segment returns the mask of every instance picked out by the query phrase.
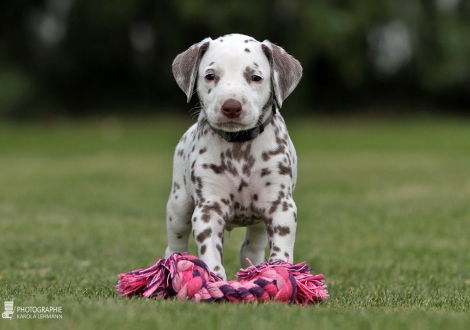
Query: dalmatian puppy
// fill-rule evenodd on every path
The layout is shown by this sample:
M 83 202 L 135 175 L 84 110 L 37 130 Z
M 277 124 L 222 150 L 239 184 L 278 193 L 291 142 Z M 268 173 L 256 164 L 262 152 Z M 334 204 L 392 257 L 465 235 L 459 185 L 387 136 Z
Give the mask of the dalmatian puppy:
M 214 40 L 207 38 L 177 56 L 172 65 L 173 74 L 179 86 L 190 101 L 196 84 L 201 107 L 197 122 L 183 136 L 177 146 L 174 157 L 172 190 L 168 201 L 166 222 L 168 239 L 166 257 L 176 252 L 188 251 L 188 240 L 190 233 L 194 237 L 200 259 L 204 261 L 214 273 L 226 280 L 226 274 L 222 263 L 224 232 L 237 227 L 246 227 L 246 234 L 240 250 L 241 267 L 249 267 L 248 259 L 255 265 L 265 261 L 265 248 L 268 243 L 270 248 L 269 261 L 280 260 L 293 262 L 293 256 L 297 217 L 297 210 L 292 196 L 296 182 L 297 170 L 296 152 L 288 134 L 285 123 L 279 112 L 283 102 L 301 80 L 302 70 L 300 63 L 281 48 L 266 40 L 262 42 L 241 34 L 229 34 Z

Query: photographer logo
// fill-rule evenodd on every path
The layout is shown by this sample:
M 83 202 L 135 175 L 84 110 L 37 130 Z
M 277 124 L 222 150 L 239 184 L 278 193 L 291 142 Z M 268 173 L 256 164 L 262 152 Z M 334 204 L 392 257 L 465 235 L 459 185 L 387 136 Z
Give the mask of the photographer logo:
M 11 320 L 13 316 L 14 312 L 14 301 L 5 301 L 4 303 L 4 307 L 5 311 L 2 314 L 2 318 L 8 318 Z
M 62 306 L 28 306 L 24 307 L 20 306 L 14 306 L 14 301 L 4 301 L 4 310 L 5 310 L 2 314 L 2 318 L 11 320 L 15 314 L 14 318 L 19 319 L 62 319 Z

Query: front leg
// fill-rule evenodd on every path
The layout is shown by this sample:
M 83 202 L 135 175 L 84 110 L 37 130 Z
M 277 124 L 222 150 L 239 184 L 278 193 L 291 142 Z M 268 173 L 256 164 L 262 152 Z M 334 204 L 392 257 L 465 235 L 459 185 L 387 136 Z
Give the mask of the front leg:
M 268 209 L 265 217 L 265 221 L 268 237 L 270 249 L 269 262 L 272 262 L 276 260 L 287 261 L 293 264 L 294 258 L 294 248 L 297 220 L 297 208 L 292 198 L 278 198 L 278 200 L 274 201 Z
M 197 207 L 195 208 L 192 220 L 193 233 L 198 252 L 199 258 L 206 263 L 213 272 L 225 280 L 227 279 L 224 267 L 222 265 L 223 247 L 223 243 L 225 224 L 225 217 L 226 211 L 220 202 L 214 201 L 206 201 L 203 203 L 199 203 Z
M 165 257 L 168 257 L 176 252 L 189 252 L 188 243 L 188 239 L 191 232 L 191 215 L 193 212 L 193 205 L 186 193 L 183 189 L 173 189 L 167 204 L 166 221 L 166 225 L 168 241 L 168 245 L 165 252 Z M 177 183 L 173 186 L 178 187 Z

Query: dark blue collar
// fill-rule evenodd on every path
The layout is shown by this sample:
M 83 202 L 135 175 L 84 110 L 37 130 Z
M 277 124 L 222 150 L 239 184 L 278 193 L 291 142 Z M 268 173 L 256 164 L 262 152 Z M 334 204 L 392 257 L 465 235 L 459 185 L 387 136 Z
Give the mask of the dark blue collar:
M 255 139 L 259 135 L 264 132 L 264 129 L 269 125 L 272 120 L 275 113 L 276 113 L 277 103 L 273 97 L 272 104 L 272 110 L 269 116 L 264 123 L 251 129 L 233 132 L 229 132 L 221 130 L 215 128 L 210 125 L 211 129 L 225 140 L 228 142 L 244 142 L 249 141 Z

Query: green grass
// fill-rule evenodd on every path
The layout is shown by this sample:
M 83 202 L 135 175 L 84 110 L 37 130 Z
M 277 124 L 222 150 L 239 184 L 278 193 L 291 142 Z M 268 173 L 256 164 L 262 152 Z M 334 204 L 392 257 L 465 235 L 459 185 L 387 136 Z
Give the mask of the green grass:
M 62 320 L 46 320 L 0 319 L 0 329 L 282 329 L 287 328 L 307 329 L 468 329 L 470 322 L 470 121 L 435 119 L 396 120 L 381 122 L 348 119 L 338 120 L 288 120 L 288 126 L 299 156 L 299 178 L 295 198 L 300 213 L 295 254 L 296 261 L 306 260 L 316 273 L 324 273 L 331 297 L 320 305 L 305 308 L 274 303 L 257 305 L 211 304 L 122 298 L 115 292 L 116 274 L 153 264 L 163 253 L 166 243 L 164 222 L 166 201 L 170 190 L 172 154 L 177 141 L 191 122 L 189 118 L 162 118 L 143 121 L 96 120 L 80 123 L 22 124 L 0 124 L 0 312 L 4 312 L 3 301 L 13 299 L 16 306 L 62 306 Z M 244 230 L 234 230 L 226 243 L 225 264 L 229 276 L 238 270 L 238 250 Z

